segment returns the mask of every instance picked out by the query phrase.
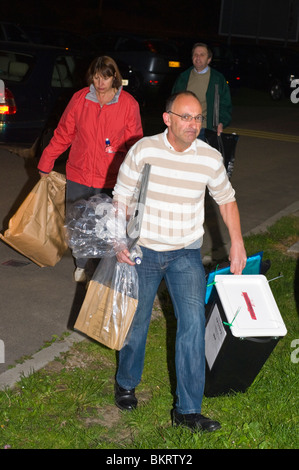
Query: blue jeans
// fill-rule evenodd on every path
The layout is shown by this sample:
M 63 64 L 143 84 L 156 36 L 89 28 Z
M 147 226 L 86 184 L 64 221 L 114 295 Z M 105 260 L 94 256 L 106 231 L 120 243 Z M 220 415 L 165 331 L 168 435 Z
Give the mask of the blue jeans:
M 202 263 L 200 249 L 185 249 L 163 252 L 154 251 L 142 247 L 143 255 L 142 263 L 136 266 L 139 282 L 139 302 L 126 343 L 119 353 L 119 364 L 116 379 L 121 388 L 130 389 L 135 388 L 141 380 L 144 362 L 146 340 L 154 301 L 160 282 L 164 278 L 172 301 L 177 322 L 175 358 L 177 386 L 176 391 L 177 398 L 176 409 L 179 413 L 200 413 L 205 381 L 205 347 L 204 343 L 205 327 L 205 307 L 204 302 L 206 285 L 204 269 Z

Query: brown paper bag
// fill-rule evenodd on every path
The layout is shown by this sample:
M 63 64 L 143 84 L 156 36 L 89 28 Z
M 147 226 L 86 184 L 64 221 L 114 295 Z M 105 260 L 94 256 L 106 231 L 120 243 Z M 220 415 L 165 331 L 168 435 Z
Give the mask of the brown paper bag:
M 116 257 L 110 258 L 103 258 L 100 262 L 88 287 L 86 295 L 77 319 L 74 328 L 112 349 L 120 350 L 124 344 L 138 304 L 138 277 L 135 267 L 124 263 L 117 263 Z
M 123 297 L 123 294 L 94 281 L 90 281 L 87 293 L 78 317 L 74 326 L 74 328 L 112 349 L 121 350 L 133 319 L 138 303 L 137 299 L 127 296 Z M 125 314 L 120 313 L 125 310 Z M 118 314 L 114 311 L 117 310 Z
M 65 187 L 66 183 L 65 176 L 56 172 L 52 171 L 47 177 L 41 178 L 26 198 L 9 222 L 9 226 L 4 235 L 0 234 L 1 239 L 13 248 L 37 264 L 42 267 L 49 266 L 54 266 L 60 259 L 68 247 L 65 238 L 64 226 L 65 220 Z

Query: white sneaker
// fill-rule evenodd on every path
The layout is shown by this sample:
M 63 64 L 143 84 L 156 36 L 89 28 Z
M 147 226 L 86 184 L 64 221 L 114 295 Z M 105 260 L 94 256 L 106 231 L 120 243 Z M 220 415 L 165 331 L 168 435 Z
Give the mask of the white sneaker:
M 74 273 L 74 278 L 75 282 L 86 282 L 87 278 L 84 268 L 81 268 L 77 267 Z

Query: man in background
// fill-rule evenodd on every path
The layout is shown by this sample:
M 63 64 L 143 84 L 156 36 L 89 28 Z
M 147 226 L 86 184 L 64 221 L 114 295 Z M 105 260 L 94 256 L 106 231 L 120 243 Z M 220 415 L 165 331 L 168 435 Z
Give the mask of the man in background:
M 220 72 L 209 66 L 212 59 L 212 51 L 205 43 L 195 43 L 192 49 L 192 59 L 193 65 L 179 75 L 174 84 L 172 92 L 175 93 L 185 90 L 193 91 L 198 98 L 202 106 L 202 113 L 204 118 L 203 123 L 199 137 L 204 140 L 204 131 L 205 127 L 212 130 L 216 128 L 218 135 L 229 125 L 231 121 L 232 105 L 230 91 L 225 78 Z M 215 105 L 215 88 L 218 89 L 219 101 L 219 114 L 216 122 L 214 103 Z

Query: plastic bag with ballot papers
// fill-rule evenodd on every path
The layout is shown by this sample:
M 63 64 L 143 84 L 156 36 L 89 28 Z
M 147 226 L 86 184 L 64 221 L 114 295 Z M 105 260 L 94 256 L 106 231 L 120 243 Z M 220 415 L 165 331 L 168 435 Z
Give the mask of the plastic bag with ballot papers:
M 131 203 L 131 215 L 128 222 L 126 212 L 123 208 L 114 204 L 112 199 L 103 194 L 91 198 L 87 201 L 80 201 L 74 204 L 68 215 L 67 230 L 67 239 L 75 257 L 102 258 L 88 286 L 87 292 L 76 322 L 74 328 L 112 349 L 120 350 L 124 344 L 138 304 L 138 278 L 136 268 L 125 263 L 118 263 L 115 254 L 126 247 L 138 264 L 142 257 L 142 250 L 136 245 L 140 232 L 149 174 L 150 165 L 145 165 Z
M 72 249 L 72 253 L 75 258 L 98 258 L 115 256 L 116 252 L 127 246 L 126 221 L 126 213 L 124 209 L 115 205 L 110 197 L 103 193 L 94 196 L 86 200 L 81 200 L 73 204 L 68 211 L 67 220 L 67 238 L 69 247 Z

